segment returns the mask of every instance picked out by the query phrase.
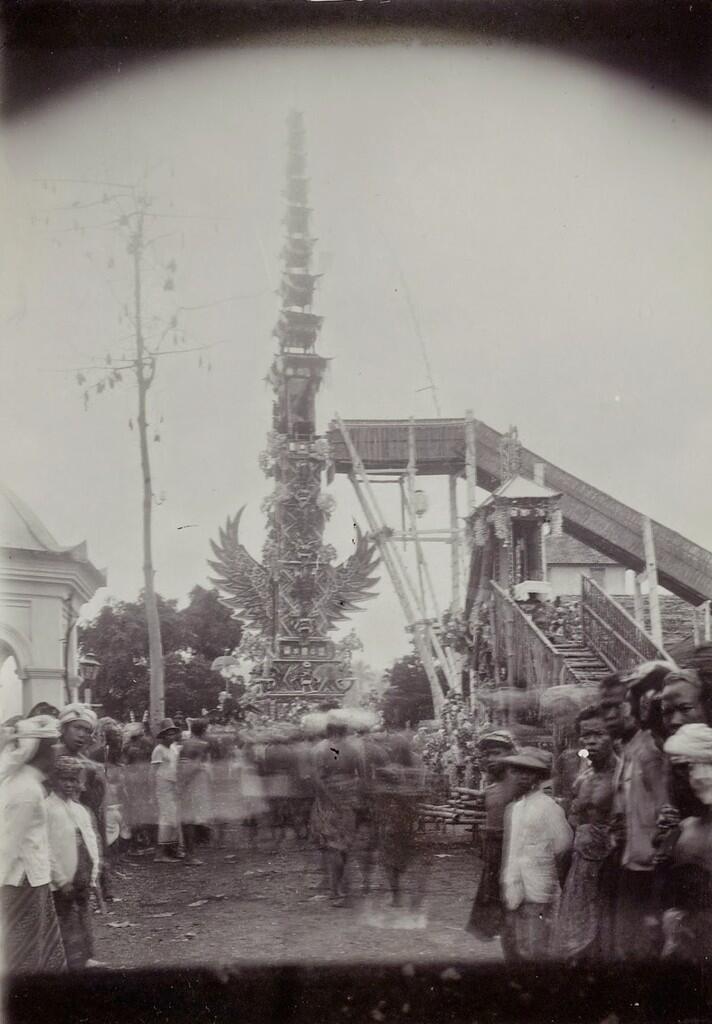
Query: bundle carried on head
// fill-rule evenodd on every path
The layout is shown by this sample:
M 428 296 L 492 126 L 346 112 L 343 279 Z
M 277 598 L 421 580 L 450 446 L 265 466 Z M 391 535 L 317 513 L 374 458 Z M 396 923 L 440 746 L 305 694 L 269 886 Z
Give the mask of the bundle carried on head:
M 301 726 L 305 736 L 313 738 L 322 736 L 326 734 L 327 719 L 327 712 L 317 712 L 306 713 L 301 719 Z
M 598 696 L 598 688 L 592 684 L 562 684 L 547 688 L 541 693 L 540 706 L 542 713 L 559 724 L 573 721 L 581 710 L 585 707 L 596 703 Z
M 4 748 L 0 757 L 0 781 L 13 774 L 34 757 L 42 740 L 49 740 L 55 743 L 59 738 L 59 732 L 57 719 L 49 715 L 42 715 L 18 720 L 15 725 L 8 745 Z

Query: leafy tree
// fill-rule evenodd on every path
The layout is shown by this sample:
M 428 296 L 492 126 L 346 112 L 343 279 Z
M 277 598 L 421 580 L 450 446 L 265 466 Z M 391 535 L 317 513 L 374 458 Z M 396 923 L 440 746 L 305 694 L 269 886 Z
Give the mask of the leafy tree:
M 225 682 L 210 667 L 216 656 L 229 653 L 239 645 L 242 634 L 242 625 L 219 600 L 216 592 L 197 586 L 191 591 L 187 607 L 179 609 L 175 600 L 166 600 L 157 595 L 157 605 L 165 654 L 166 714 L 198 715 L 203 707 L 214 708 Z M 113 602 L 104 606 L 92 621 L 79 630 L 81 648 L 94 651 L 101 663 L 94 691 L 106 714 L 125 720 L 132 709 L 139 718 L 149 705 L 150 676 L 148 631 L 142 593 L 137 602 Z
M 383 712 L 386 723 L 392 728 L 404 728 L 408 722 L 412 726 L 424 719 L 428 719 L 434 716 L 433 702 L 430 683 L 424 667 L 416 654 L 411 653 L 395 661 L 385 674 L 387 685 L 382 701 Z

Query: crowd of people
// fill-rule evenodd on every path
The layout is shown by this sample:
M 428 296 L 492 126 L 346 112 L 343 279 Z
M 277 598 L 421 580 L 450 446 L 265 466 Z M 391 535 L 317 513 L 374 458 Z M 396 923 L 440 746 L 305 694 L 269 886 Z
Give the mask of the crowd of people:
M 201 868 L 201 844 L 222 845 L 228 827 L 245 826 L 247 846 L 255 846 L 264 835 L 274 850 L 291 831 L 298 840 L 311 840 L 321 852 L 321 889 L 334 907 L 350 905 L 351 861 L 358 863 L 361 896 L 369 894 L 375 866 L 383 870 L 393 907 L 404 905 L 403 877 L 415 861 L 418 806 L 428 785 L 428 774 L 407 733 L 384 731 L 375 713 L 361 709 L 332 709 L 305 714 L 299 722 L 256 723 L 240 728 L 199 718 L 184 722 L 166 718 L 151 735 L 148 722 L 123 724 L 98 718 L 90 707 L 75 702 L 59 710 L 43 704 L 6 730 L 0 760 L 0 860 L 6 967 L 12 971 L 72 969 L 101 965 L 94 955 L 91 914 L 112 900 L 113 881 L 126 857 L 152 855 L 155 864 Z M 408 893 L 408 907 L 416 913 L 422 899 L 425 876 L 421 869 Z
M 600 682 L 599 701 L 578 713 L 574 745 L 554 763 L 550 752 L 535 747 L 516 750 L 511 734 L 500 729 L 480 737 L 478 747 L 489 780 L 485 792 L 484 865 L 467 929 L 483 940 L 499 936 L 506 959 L 517 961 L 550 957 L 565 961 L 652 960 L 662 956 L 694 961 L 707 957 L 712 944 L 712 644 L 698 646 L 683 669 L 664 662 L 645 663 L 629 673 L 611 673 Z M 570 754 L 579 761 L 580 771 L 570 772 Z
M 5 730 L 0 756 L 0 860 L 6 967 L 13 972 L 96 966 L 91 917 L 112 899 L 112 886 L 125 858 L 152 856 L 156 864 L 200 869 L 203 844 L 222 845 L 227 829 L 239 824 L 252 848 L 263 838 L 276 849 L 291 832 L 297 841 L 310 841 L 320 850 L 322 894 L 337 908 L 371 892 L 375 868 L 381 869 L 392 905 L 419 913 L 428 874 L 427 843 L 421 843 L 419 808 L 434 792 L 433 758 L 444 735 L 453 735 L 470 754 L 468 783 L 483 779 L 482 869 L 467 929 L 481 940 L 499 939 L 507 961 L 555 958 L 566 961 L 647 960 L 662 956 L 700 960 L 712 942 L 712 643 L 698 646 L 683 669 L 666 662 L 649 662 L 628 673 L 612 673 L 601 681 L 598 702 L 579 712 L 569 748 L 556 759 L 543 747 L 519 747 L 508 729 L 491 727 L 473 736 L 456 703 L 447 709 L 449 728 L 417 733 L 387 731 L 372 710 L 335 708 L 304 714 L 298 722 L 223 724 L 202 717 L 187 721 L 164 719 L 152 733 L 147 722 L 120 724 L 77 702 L 59 710 L 43 704 Z

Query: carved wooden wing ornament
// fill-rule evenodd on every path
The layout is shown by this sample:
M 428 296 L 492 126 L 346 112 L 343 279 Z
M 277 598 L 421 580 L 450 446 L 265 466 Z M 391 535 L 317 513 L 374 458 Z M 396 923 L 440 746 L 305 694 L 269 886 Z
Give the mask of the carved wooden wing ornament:
M 268 635 L 272 626 L 272 611 L 270 577 L 268 571 L 251 556 L 239 539 L 239 524 L 245 505 L 232 517 L 228 517 L 225 528 L 219 531 L 219 543 L 210 542 L 216 558 L 208 563 L 217 575 L 210 580 L 228 596 L 223 599 L 226 604 L 235 609 L 248 624 Z
M 370 592 L 381 577 L 371 575 L 378 565 L 380 560 L 374 545 L 356 525 L 357 537 L 355 551 L 346 561 L 335 567 L 329 567 L 325 575 L 325 584 L 322 595 L 317 604 L 318 611 L 329 621 L 329 628 L 333 628 L 341 621 L 348 618 L 351 613 L 360 610 L 359 605 L 376 595 Z

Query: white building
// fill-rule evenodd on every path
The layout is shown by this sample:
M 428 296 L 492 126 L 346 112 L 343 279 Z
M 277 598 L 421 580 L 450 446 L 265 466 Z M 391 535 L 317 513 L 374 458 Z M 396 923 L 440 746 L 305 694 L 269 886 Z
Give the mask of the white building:
M 8 488 L 0 483 L 0 682 L 0 712 L 3 721 L 12 714 L 25 714 L 41 700 L 60 707 L 75 692 L 78 683 L 76 653 L 76 624 L 80 609 L 106 581 L 105 573 L 98 571 L 88 558 L 85 543 L 62 548 L 32 511 Z
M 551 585 L 553 597 L 581 595 L 581 576 L 590 577 L 607 593 L 613 596 L 626 594 L 626 569 L 612 559 L 598 552 L 579 541 L 565 534 L 559 537 L 547 536 L 545 544 L 546 549 L 547 579 Z

